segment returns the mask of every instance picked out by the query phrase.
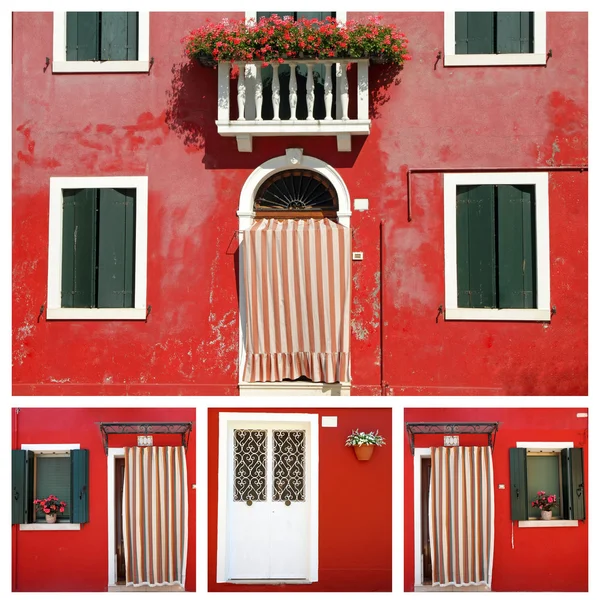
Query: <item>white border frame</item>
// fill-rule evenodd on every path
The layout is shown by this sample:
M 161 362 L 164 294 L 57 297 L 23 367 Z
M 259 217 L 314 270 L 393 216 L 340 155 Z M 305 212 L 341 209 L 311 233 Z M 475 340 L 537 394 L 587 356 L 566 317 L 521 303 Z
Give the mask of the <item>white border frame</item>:
M 559 452 L 563 449 L 568 448 L 574 448 L 574 442 L 516 442 L 516 448 L 523 448 L 533 452 L 539 451 L 544 452 Z M 534 528 L 557 527 L 579 527 L 579 521 L 564 519 L 545 521 L 541 520 L 534 520 L 518 521 L 518 528 Z
M 318 530 L 319 508 L 319 414 L 281 413 L 255 413 L 219 412 L 218 472 L 217 564 L 216 583 L 227 583 L 227 558 L 226 553 L 228 528 L 227 517 L 228 449 L 228 430 L 231 425 L 238 423 L 246 425 L 251 422 L 283 422 L 308 424 L 310 444 L 310 501 L 309 517 L 310 521 L 309 530 L 309 570 L 308 581 L 312 583 L 318 581 L 318 543 L 319 539 Z
M 80 449 L 80 444 L 70 443 L 64 444 L 21 444 L 21 450 L 30 450 L 37 454 L 47 452 L 67 452 Z M 28 524 L 19 524 L 19 531 L 36 531 L 77 530 L 81 529 L 81 523 L 58 523 L 52 524 L 34 523 Z
M 108 448 L 107 465 L 107 488 L 108 544 L 108 586 L 117 586 L 116 579 L 115 517 L 115 457 L 124 457 L 124 448 Z
M 99 319 L 120 320 L 142 320 L 146 318 L 147 266 L 148 202 L 148 176 L 120 176 L 118 177 L 50 177 L 49 210 L 48 269 L 48 290 L 46 316 L 47 320 L 56 319 L 76 319 L 95 320 Z M 79 189 L 80 188 L 136 188 L 135 288 L 133 308 L 61 308 L 62 250 L 63 204 L 63 189 Z
M 138 11 L 138 61 L 66 61 L 66 20 L 67 16 L 65 11 L 54 11 L 53 16 L 53 52 L 52 73 L 84 73 L 131 72 L 148 72 L 150 67 L 149 32 L 149 11 Z
M 444 11 L 444 66 L 494 66 L 529 65 L 545 65 L 547 60 L 546 41 L 546 11 L 534 11 L 534 53 L 506 54 L 455 54 L 455 11 Z
M 414 587 L 423 586 L 421 546 L 422 541 L 421 536 L 421 525 L 423 517 L 421 513 L 421 462 L 423 458 L 431 458 L 431 448 L 414 448 L 413 471 L 414 486 L 413 495 L 414 517 Z
M 255 196 L 262 183 L 277 172 L 294 168 L 302 168 L 314 171 L 328 179 L 335 188 L 338 198 L 337 222 L 346 227 L 350 228 L 351 206 L 350 195 L 343 179 L 333 167 L 319 159 L 303 154 L 303 148 L 288 148 L 285 156 L 279 156 L 265 162 L 254 170 L 247 179 L 241 190 L 238 211 L 238 229 L 241 234 L 240 238 L 238 271 L 239 277 L 239 395 L 285 395 L 289 393 L 281 389 L 281 385 L 286 385 L 292 394 L 293 387 L 284 382 L 249 384 L 243 381 L 243 375 L 246 356 L 245 345 L 246 317 L 246 301 L 243 247 L 243 232 L 251 227 L 255 214 L 253 209 Z M 337 384 L 305 383 L 301 385 L 301 395 L 324 395 L 324 391 L 339 387 L 339 395 L 350 395 L 349 382 L 341 382 Z
M 445 320 L 523 321 L 551 321 L 550 299 L 549 178 L 548 172 L 491 172 L 473 173 L 474 172 L 444 174 L 444 251 L 445 273 Z M 456 186 L 461 185 L 495 185 L 493 184 L 535 185 L 536 229 L 536 245 L 537 309 L 500 309 L 478 308 L 459 308 L 457 296 L 456 199 Z

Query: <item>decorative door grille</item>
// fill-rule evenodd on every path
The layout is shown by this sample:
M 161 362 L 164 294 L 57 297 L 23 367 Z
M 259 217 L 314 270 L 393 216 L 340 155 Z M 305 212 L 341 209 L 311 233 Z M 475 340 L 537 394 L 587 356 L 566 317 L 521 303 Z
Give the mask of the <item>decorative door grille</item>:
M 305 430 L 273 430 L 273 501 L 282 502 L 305 502 Z
M 253 501 L 266 501 L 266 473 L 267 445 L 267 430 L 258 430 L 236 429 L 234 433 L 234 501 L 238 502 Z

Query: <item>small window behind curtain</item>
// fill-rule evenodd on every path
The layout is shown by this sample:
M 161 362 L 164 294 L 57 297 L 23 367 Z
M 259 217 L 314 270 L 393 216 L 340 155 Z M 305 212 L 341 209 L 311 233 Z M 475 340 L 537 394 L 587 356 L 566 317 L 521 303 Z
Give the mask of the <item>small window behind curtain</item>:
M 130 308 L 134 306 L 135 236 L 135 211 L 136 189 L 63 189 L 63 225 L 61 307 L 74 308 Z
M 314 119 L 324 119 L 326 114 L 324 96 L 324 87 L 326 68 L 331 69 L 333 102 L 332 107 L 332 115 L 336 114 L 336 88 L 335 65 L 328 67 L 316 64 L 313 67 L 314 91 L 315 97 L 313 111 Z M 290 65 L 282 64 L 278 69 L 280 88 L 280 98 L 279 117 L 283 120 L 289 120 L 291 116 L 289 97 Z M 296 116 L 298 120 L 306 120 L 308 113 L 306 98 L 307 68 L 305 64 L 297 64 L 296 69 L 297 93 L 297 105 Z M 272 100 L 272 92 L 273 70 L 272 66 L 260 67 L 263 86 L 263 95 L 262 116 L 263 120 L 272 120 L 274 115 Z M 263 17 L 269 17 L 274 13 L 282 17 L 291 17 L 295 20 L 306 19 L 317 19 L 322 22 L 328 17 L 335 17 L 336 12 L 257 12 L 257 20 Z
M 540 518 L 540 509 L 537 507 L 532 507 L 531 502 L 535 500 L 538 491 L 543 491 L 548 495 L 552 495 L 556 494 L 560 502 L 560 506 L 552 509 L 552 517 L 560 517 L 562 513 L 561 508 L 563 500 L 561 496 L 560 473 L 560 454 L 554 454 L 538 456 L 532 455 L 527 455 L 527 487 L 529 495 L 528 513 L 528 517 L 537 519 Z
M 457 232 L 457 270 L 458 306 L 466 308 L 536 308 L 537 297 L 536 284 L 535 190 L 535 185 L 462 185 L 457 187 L 456 224 Z
M 44 499 L 51 495 L 58 497 L 60 501 L 65 501 L 67 505 L 64 513 L 58 515 L 60 519 L 69 519 L 71 514 L 71 461 L 69 456 L 63 456 L 59 457 L 40 454 L 36 455 L 35 472 L 35 499 Z M 37 516 L 37 520 L 44 520 L 44 514 L 38 511 Z
M 118 60 L 125 61 L 138 59 L 138 12 L 67 12 L 67 61 L 111 61 Z
M 533 53 L 533 22 L 534 16 L 533 12 L 455 12 L 455 30 L 456 54 L 506 54 Z

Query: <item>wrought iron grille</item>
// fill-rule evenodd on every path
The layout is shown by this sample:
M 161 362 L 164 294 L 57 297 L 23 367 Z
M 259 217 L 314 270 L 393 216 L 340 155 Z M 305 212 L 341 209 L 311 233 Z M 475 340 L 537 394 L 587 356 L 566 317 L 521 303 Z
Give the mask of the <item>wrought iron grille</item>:
M 237 502 L 254 501 L 266 501 L 267 445 L 267 430 L 236 429 L 234 433 L 234 493 L 233 500 Z
M 496 436 L 500 423 L 498 422 L 456 422 L 452 423 L 444 422 L 425 422 L 421 423 L 406 423 L 406 428 L 409 438 L 411 452 L 414 456 L 414 437 L 418 434 L 443 434 L 447 435 L 470 434 L 484 434 L 488 436 L 488 445 L 491 446 L 493 452 Z
M 273 501 L 280 502 L 305 502 L 305 430 L 273 430 Z
M 192 422 L 113 422 L 111 423 L 99 423 L 105 454 L 108 455 L 108 436 L 111 434 L 136 434 L 147 435 L 170 434 L 180 434 L 182 439 L 182 445 L 187 450 L 188 443 L 190 434 L 192 430 Z
M 254 203 L 254 209 L 257 214 L 281 211 L 312 211 L 335 214 L 338 209 L 338 199 L 335 189 L 329 180 L 314 171 L 302 169 L 295 169 L 278 172 L 263 183 L 256 195 Z

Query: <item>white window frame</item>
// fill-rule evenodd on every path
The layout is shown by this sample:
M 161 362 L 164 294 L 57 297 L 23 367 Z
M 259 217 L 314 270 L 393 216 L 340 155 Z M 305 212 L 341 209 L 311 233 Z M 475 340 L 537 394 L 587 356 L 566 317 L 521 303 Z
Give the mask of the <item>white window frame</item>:
M 516 442 L 516 448 L 524 448 L 529 452 L 536 452 L 536 451 L 560 453 L 562 449 L 569 448 L 574 448 L 574 442 Z M 532 519 L 524 521 L 518 521 L 518 528 L 561 527 L 579 527 L 579 520 L 553 519 L 548 521 Z M 530 494 L 530 489 L 526 491 Z
M 445 320 L 543 321 L 551 321 L 550 298 L 550 255 L 549 232 L 549 176 L 547 172 L 484 172 L 480 173 L 444 173 L 444 234 L 445 276 Z M 536 308 L 527 309 L 459 308 L 457 294 L 457 251 L 456 228 L 456 186 L 461 185 L 535 185 L 536 233 L 536 266 L 537 288 Z
M 71 450 L 76 450 L 80 449 L 80 444 L 72 443 L 66 443 L 64 444 L 21 444 L 21 450 L 28 450 L 32 451 L 36 454 L 66 452 L 70 453 Z M 56 523 L 52 524 L 46 523 L 32 523 L 28 524 L 19 524 L 19 531 L 45 531 L 68 530 L 81 530 L 81 524 L 77 523 Z
M 138 60 L 132 61 L 117 60 L 113 61 L 67 61 L 66 54 L 66 27 L 67 13 L 63 11 L 55 11 L 53 21 L 53 56 L 52 69 L 53 73 L 96 73 L 119 72 L 148 72 L 150 67 L 149 32 L 149 11 L 138 11 Z
M 546 41 L 546 11 L 534 11 L 534 53 L 504 54 L 455 54 L 455 11 L 445 11 L 444 16 L 444 66 L 492 66 L 515 65 L 545 65 L 547 60 Z
M 116 177 L 50 177 L 49 212 L 48 284 L 46 319 L 77 319 L 96 320 L 100 319 L 141 320 L 146 318 L 147 249 L 148 209 L 148 176 L 120 176 Z M 132 188 L 136 190 L 135 273 L 134 308 L 65 308 L 61 306 L 62 256 L 63 210 L 63 189 L 82 189 L 83 188 Z

